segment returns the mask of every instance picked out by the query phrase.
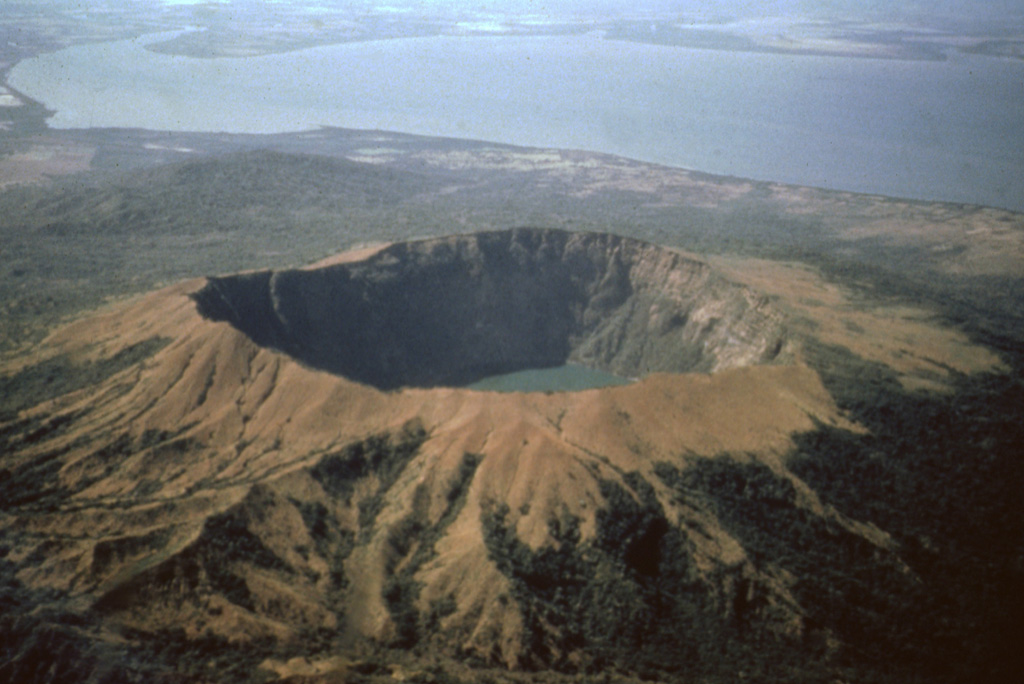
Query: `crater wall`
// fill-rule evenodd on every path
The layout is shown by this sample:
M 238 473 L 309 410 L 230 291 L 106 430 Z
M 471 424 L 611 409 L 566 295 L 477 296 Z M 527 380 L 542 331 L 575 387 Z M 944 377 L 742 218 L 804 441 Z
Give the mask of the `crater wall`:
M 229 323 L 261 345 L 277 349 L 308 365 L 383 389 L 463 385 L 491 375 L 574 362 L 627 377 L 638 377 L 654 372 L 705 371 L 784 360 L 789 357 L 785 320 L 764 295 L 722 277 L 704 263 L 668 249 L 620 236 L 538 229 L 519 229 L 394 244 L 361 261 L 307 270 L 267 271 L 211 278 L 194 297 L 202 316 Z

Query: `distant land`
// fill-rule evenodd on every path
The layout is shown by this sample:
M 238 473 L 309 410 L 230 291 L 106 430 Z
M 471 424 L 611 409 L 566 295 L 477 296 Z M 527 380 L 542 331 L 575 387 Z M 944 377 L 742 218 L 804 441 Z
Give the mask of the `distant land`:
M 15 48 L 22 58 L 7 79 L 24 96 L 33 96 L 55 110 L 47 120 L 57 128 L 109 127 L 258 133 L 312 130 L 321 125 L 595 151 L 708 172 L 851 191 L 1024 209 L 1024 142 L 1017 133 L 1024 125 L 1016 99 L 1024 63 L 1012 57 L 1015 39 L 1004 31 L 969 26 L 960 33 L 945 25 L 791 17 L 713 20 L 666 14 L 568 20 L 558 15 L 481 14 L 471 19 L 419 12 L 348 14 L 341 10 L 311 14 L 299 4 L 284 4 L 235 22 L 224 7 L 172 6 L 113 27 L 104 12 L 64 29 L 71 16 L 25 11 Z M 54 34 L 63 31 L 69 50 L 53 52 Z M 33 31 L 47 54 L 31 60 Z M 255 77 L 258 89 L 244 84 Z

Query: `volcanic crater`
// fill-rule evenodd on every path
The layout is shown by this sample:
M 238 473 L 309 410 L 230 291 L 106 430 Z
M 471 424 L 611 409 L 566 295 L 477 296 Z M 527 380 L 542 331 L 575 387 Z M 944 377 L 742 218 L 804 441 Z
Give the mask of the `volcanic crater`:
M 783 361 L 790 357 L 785 320 L 764 295 L 719 276 L 705 264 L 673 250 L 618 236 L 539 229 L 517 229 L 392 244 L 362 260 L 307 269 L 271 270 L 209 278 L 205 286 L 193 295 L 200 313 L 209 320 L 227 322 L 261 346 L 284 352 L 303 364 L 385 390 L 407 387 L 463 386 L 488 376 L 573 363 L 632 379 L 656 372 L 708 372 L 734 367 Z
M 850 428 L 815 371 L 799 362 L 782 305 L 683 253 L 614 235 L 521 229 L 415 241 L 348 253 L 307 269 L 257 272 L 186 281 L 71 323 L 48 338 L 41 350 L 97 366 L 127 357 L 94 383 L 29 410 L 2 435 L 13 453 L 0 480 L 0 528 L 26 588 L 62 591 L 82 619 L 160 640 L 173 629 L 185 639 L 268 645 L 285 660 L 320 636 L 311 658 L 372 648 L 430 648 L 446 657 L 475 659 L 486 666 L 583 669 L 601 660 L 659 664 L 672 651 L 676 669 L 697 661 L 688 653 L 659 647 L 696 633 L 715 650 L 741 643 L 733 624 L 760 638 L 799 643 L 832 632 L 808 620 L 785 572 L 752 556 L 716 502 L 719 490 L 756 474 L 756 496 L 845 544 L 866 545 L 891 575 L 902 567 L 888 536 L 825 505 L 784 463 L 797 435 L 822 427 Z M 454 387 L 490 374 L 562 364 L 570 361 L 643 381 L 592 392 L 496 393 Z M 643 617 L 622 628 L 622 612 Z

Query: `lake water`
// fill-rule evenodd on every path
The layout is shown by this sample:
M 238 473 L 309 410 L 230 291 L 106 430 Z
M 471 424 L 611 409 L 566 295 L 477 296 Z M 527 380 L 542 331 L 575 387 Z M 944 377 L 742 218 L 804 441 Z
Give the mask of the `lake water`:
M 269 56 L 202 60 L 150 52 L 140 40 L 77 46 L 24 61 L 11 70 L 10 84 L 57 111 L 50 124 L 57 128 L 122 127 L 196 131 L 285 132 L 325 125 L 477 139 L 524 145 L 595 150 L 716 173 L 881 194 L 978 203 L 1024 210 L 1024 61 L 954 54 L 945 62 L 880 60 L 763 54 L 691 49 L 612 41 L 591 35 L 547 37 L 438 37 L 343 44 Z
M 505 392 L 577 391 L 594 388 L 630 384 L 630 380 L 602 371 L 575 364 L 568 364 L 557 367 L 525 370 L 486 378 L 468 386 L 469 389 Z

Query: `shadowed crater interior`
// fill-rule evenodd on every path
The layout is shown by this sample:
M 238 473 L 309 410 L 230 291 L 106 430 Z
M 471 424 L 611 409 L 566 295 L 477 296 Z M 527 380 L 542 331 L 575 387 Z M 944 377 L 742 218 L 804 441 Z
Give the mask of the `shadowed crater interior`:
M 488 376 L 573 362 L 627 378 L 655 372 L 709 371 L 788 359 L 784 318 L 762 294 L 722 278 L 704 263 L 662 247 L 613 235 L 534 229 L 519 229 L 392 244 L 364 260 L 311 269 L 256 272 L 212 278 L 194 297 L 202 316 L 229 323 L 260 345 L 279 350 L 309 366 L 381 388 L 462 386 Z

